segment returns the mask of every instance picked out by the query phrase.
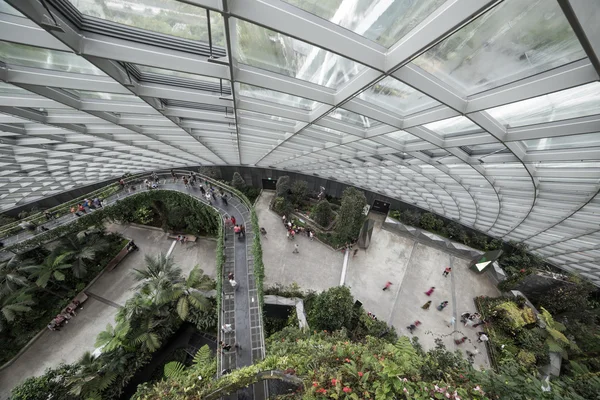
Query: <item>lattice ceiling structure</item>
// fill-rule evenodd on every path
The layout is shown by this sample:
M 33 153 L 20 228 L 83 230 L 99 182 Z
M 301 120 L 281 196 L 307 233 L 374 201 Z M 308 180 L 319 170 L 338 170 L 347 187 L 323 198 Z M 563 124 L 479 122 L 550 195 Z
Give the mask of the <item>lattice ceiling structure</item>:
M 49 194 L 127 173 L 189 165 L 243 165 L 282 169 L 333 178 L 422 207 L 499 238 L 523 242 L 561 268 L 579 273 L 600 285 L 600 163 L 600 61 L 600 2 L 587 0 L 8 0 L 0 5 L 0 77 L 4 82 L 0 88 L 0 207 L 5 209 Z

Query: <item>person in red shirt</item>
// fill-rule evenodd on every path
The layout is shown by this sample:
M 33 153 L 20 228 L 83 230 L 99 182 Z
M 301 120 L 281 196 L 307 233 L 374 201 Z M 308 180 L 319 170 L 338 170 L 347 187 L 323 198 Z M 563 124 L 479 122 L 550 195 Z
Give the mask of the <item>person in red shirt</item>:
M 231 217 L 231 222 L 234 227 L 236 224 L 236 220 L 234 216 Z
M 447 275 L 452 271 L 451 267 L 446 267 L 443 273 L 443 276 L 445 277 L 449 276 Z
M 384 291 L 389 289 L 389 288 L 392 284 L 392 283 L 388 281 L 385 285 L 383 289 Z

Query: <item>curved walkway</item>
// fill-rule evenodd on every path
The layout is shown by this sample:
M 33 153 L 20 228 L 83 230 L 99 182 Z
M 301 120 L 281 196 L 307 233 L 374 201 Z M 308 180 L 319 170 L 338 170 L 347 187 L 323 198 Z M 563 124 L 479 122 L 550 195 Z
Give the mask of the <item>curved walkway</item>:
M 254 277 L 253 260 L 251 248 L 254 237 L 249 209 L 241 200 L 233 195 L 226 186 L 206 177 L 196 174 L 199 179 L 208 181 L 212 185 L 223 189 L 230 194 L 227 206 L 220 200 L 208 202 L 201 192 L 197 183 L 193 188 L 186 188 L 181 181 L 174 183 L 171 176 L 162 173 L 159 189 L 178 191 L 189 195 L 217 210 L 222 218 L 229 216 L 235 217 L 237 223 L 246 225 L 246 237 L 236 238 L 230 228 L 225 230 L 225 262 L 223 268 L 223 295 L 220 316 L 221 324 L 231 324 L 233 331 L 226 334 L 220 333 L 219 338 L 229 345 L 236 343 L 239 347 L 237 351 L 224 352 L 220 356 L 219 364 L 222 370 L 239 368 L 251 365 L 264 357 L 264 334 L 262 328 L 262 318 L 256 285 Z M 136 185 L 141 187 L 134 191 L 126 189 L 119 192 L 104 201 L 105 206 L 111 205 L 119 200 L 147 190 L 143 186 L 143 180 L 147 177 L 141 177 Z M 74 221 L 78 218 L 69 214 L 43 225 L 51 230 Z M 33 233 L 20 234 L 4 239 L 5 247 L 27 241 L 35 236 Z M 232 271 L 239 285 L 235 291 L 227 281 L 227 276 Z M 250 390 L 245 390 L 242 397 L 253 398 L 255 394 Z M 257 384 L 256 397 L 261 399 L 265 395 Z M 184 170 L 176 170 L 179 176 L 190 173 Z

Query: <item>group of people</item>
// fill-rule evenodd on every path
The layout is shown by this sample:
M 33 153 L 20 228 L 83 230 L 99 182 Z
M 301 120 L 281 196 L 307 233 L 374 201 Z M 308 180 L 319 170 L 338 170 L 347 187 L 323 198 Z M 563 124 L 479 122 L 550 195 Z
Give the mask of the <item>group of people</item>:
M 297 225 L 296 220 L 289 220 L 284 214 L 282 217 L 282 221 L 287 233 L 286 234 L 288 240 L 294 240 L 296 235 L 300 235 L 305 234 L 311 241 L 314 240 L 314 232 L 310 228 Z
M 183 244 L 187 243 L 188 239 L 185 235 L 178 235 L 176 240 L 181 244 L 183 245 Z
M 246 229 L 244 225 L 243 224 L 241 225 L 234 225 L 233 230 L 234 228 L 234 232 L 240 239 L 245 236 Z
M 81 216 L 90 212 L 95 209 L 101 208 L 103 207 L 103 203 L 101 199 L 96 197 L 92 200 L 88 199 L 84 199 L 83 202 L 77 204 L 71 207 L 70 212 L 77 217 L 81 217 Z
M 442 301 L 437 307 L 438 310 L 441 311 L 446 308 L 449 304 L 449 302 L 447 301 Z M 432 300 L 428 300 L 421 308 L 427 310 L 429 309 L 432 303 Z M 432 286 L 431 288 L 424 293 L 428 296 L 430 296 L 434 293 L 435 289 L 436 288 Z
M 47 326 L 48 329 L 52 331 L 59 331 L 62 326 L 67 323 L 73 317 L 77 315 L 75 311 L 80 304 L 79 300 L 75 300 L 67 306 L 63 312 L 59 314 L 54 318 L 50 322 Z

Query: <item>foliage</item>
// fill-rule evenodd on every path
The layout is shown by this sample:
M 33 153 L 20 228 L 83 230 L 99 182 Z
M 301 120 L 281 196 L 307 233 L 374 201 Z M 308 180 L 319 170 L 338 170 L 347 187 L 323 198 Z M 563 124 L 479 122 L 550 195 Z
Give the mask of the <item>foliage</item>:
M 331 222 L 333 218 L 334 214 L 330 204 L 326 199 L 322 199 L 324 200 L 319 201 L 315 207 L 312 215 L 312 219 L 316 222 L 323 227 L 327 227 Z
M 280 215 L 285 215 L 287 216 L 291 214 L 293 210 L 291 204 L 283 197 L 276 197 L 274 201 L 273 206 L 274 211 Z
M 12 390 L 10 400 L 47 400 L 50 393 L 53 398 L 64 400 L 75 400 L 75 397 L 69 393 L 65 383 L 66 378 L 72 376 L 75 372 L 77 368 L 76 364 L 68 365 L 62 364 L 55 368 L 47 369 L 43 375 L 29 378 Z
M 264 275 L 264 265 L 262 255 L 261 237 L 258 219 L 255 209 L 251 206 L 251 220 L 254 237 L 253 239 L 252 250 L 254 269 L 254 276 L 256 288 L 257 288 L 259 303 L 261 307 L 264 305 L 264 293 L 263 289 Z
M 553 315 L 559 315 L 568 313 L 570 317 L 575 317 L 584 316 L 586 310 L 591 309 L 590 296 L 595 289 L 593 285 L 588 281 L 584 281 L 579 283 L 566 283 L 554 287 L 545 291 L 542 295 L 535 298 L 536 303 L 548 310 Z
M 142 224 L 149 224 L 153 219 L 153 214 L 152 210 L 148 207 L 146 206 L 140 208 L 134 212 L 134 216 L 135 220 Z
M 89 235 L 85 233 L 80 233 L 76 235 L 68 235 L 61 238 L 59 250 L 67 253 L 67 260 L 70 264 L 75 277 L 80 278 L 86 275 L 89 269 L 92 265 L 98 252 L 105 250 L 110 244 L 104 235 L 99 234 Z
M 338 219 L 335 230 L 341 240 L 349 241 L 353 241 L 357 239 L 364 221 L 366 217 L 363 212 L 367 203 L 366 198 L 363 192 L 353 187 L 349 187 L 344 190 L 342 197 L 342 203 L 338 215 Z
M 240 191 L 246 196 L 251 204 L 254 204 L 256 200 L 259 196 L 261 192 L 261 190 L 252 186 L 244 186 Z
M 570 347 L 574 348 L 577 346 L 569 340 L 563 333 L 566 329 L 564 325 L 555 321 L 551 314 L 543 308 L 541 309 L 540 319 L 544 322 L 543 327 L 545 329 L 546 337 L 546 342 L 551 352 L 561 353 L 564 358 L 568 357 L 566 349 Z
M 276 196 L 278 197 L 282 197 L 287 200 L 290 190 L 291 181 L 289 177 L 290 176 L 282 176 L 280 177 L 279 177 L 276 183 Z
M 536 322 L 536 318 L 534 313 L 532 309 L 528 307 L 521 309 L 515 302 L 511 301 L 507 301 L 495 307 L 495 309 L 499 311 L 503 311 L 503 317 L 507 319 L 510 323 L 510 328 L 517 329 Z
M 297 207 L 307 198 L 308 192 L 308 185 L 306 181 L 303 181 L 295 181 L 291 186 L 291 201 L 294 206 Z
M 343 286 L 331 288 L 317 295 L 313 298 L 305 302 L 308 324 L 312 329 L 332 331 L 341 329 L 342 327 L 351 328 L 353 302 L 354 300 L 348 287 Z
M 27 293 L 24 289 L 0 296 L 0 332 L 6 330 L 19 314 L 30 312 L 32 310 L 31 306 L 35 304 L 31 294 Z
M 445 227 L 447 234 L 449 238 L 462 243 L 466 243 L 468 240 L 468 236 L 466 232 L 463 227 L 459 224 L 455 222 L 451 222 Z
M 420 225 L 422 228 L 431 231 L 438 232 L 444 227 L 443 221 L 437 218 L 431 213 L 425 213 L 421 215 L 420 221 Z
M 273 286 L 264 289 L 264 295 L 275 295 L 290 298 L 294 297 L 303 299 L 306 295 L 302 290 L 298 284 L 295 282 L 287 286 L 278 283 Z
M 238 172 L 234 172 L 233 177 L 231 183 L 231 187 L 232 185 L 235 189 L 240 190 L 246 186 L 245 180 L 242 177 Z
M 536 358 L 534 354 L 526 350 L 520 350 L 518 354 L 517 355 L 517 359 L 519 363 L 527 367 L 534 365 L 536 362 Z

